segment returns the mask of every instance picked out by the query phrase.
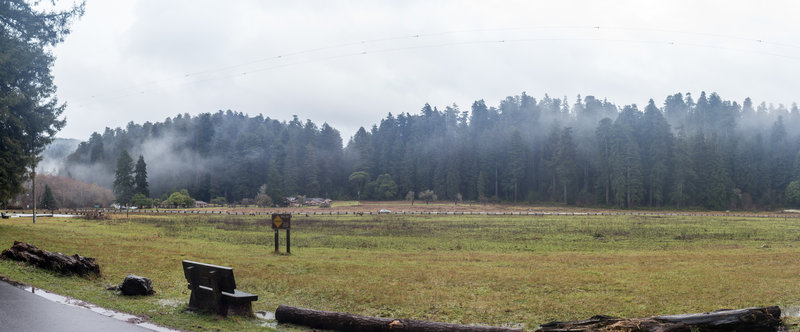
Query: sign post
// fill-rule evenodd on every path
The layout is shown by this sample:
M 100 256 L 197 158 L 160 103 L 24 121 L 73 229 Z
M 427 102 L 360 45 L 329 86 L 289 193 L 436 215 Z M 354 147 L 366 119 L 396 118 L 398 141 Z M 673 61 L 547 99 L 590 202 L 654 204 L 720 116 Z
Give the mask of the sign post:
M 290 254 L 290 234 L 291 214 L 272 214 L 272 227 L 274 230 L 274 238 L 275 252 L 278 253 L 279 251 L 279 229 L 286 229 L 286 252 Z

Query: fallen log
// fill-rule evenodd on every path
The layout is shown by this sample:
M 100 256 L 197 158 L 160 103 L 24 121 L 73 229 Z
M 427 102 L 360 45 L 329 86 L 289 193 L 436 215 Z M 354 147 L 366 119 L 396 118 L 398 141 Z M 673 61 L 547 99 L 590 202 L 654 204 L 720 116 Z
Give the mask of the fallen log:
M 354 315 L 346 313 L 322 311 L 296 307 L 281 305 L 276 309 L 275 317 L 278 322 L 306 326 L 311 328 L 340 331 L 367 332 L 390 331 L 421 331 L 438 332 L 442 331 L 467 332 L 521 332 L 521 329 L 485 326 L 465 325 L 404 319 L 397 319 Z
M 653 332 L 736 331 L 742 331 L 765 332 L 778 331 L 782 324 L 781 319 L 781 310 L 776 306 L 728 310 L 719 310 L 713 312 L 628 319 L 618 318 L 600 315 L 594 316 L 587 320 L 574 322 L 553 322 L 541 325 L 536 332 L 572 332 L 595 331 L 628 331 Z
M 94 258 L 81 256 L 76 254 L 72 256 L 68 256 L 58 252 L 52 252 L 40 249 L 35 246 L 25 242 L 15 241 L 13 246 L 0 253 L 0 257 L 13 260 L 26 262 L 38 267 L 55 271 L 65 275 L 77 275 L 83 277 L 100 276 L 100 269 Z

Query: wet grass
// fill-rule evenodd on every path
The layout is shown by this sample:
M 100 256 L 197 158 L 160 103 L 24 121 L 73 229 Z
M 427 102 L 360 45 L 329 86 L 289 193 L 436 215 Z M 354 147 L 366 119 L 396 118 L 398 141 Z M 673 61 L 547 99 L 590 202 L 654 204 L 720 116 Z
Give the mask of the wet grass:
M 253 309 L 272 311 L 280 304 L 363 314 L 475 324 L 523 326 L 530 330 L 547 321 L 584 319 L 596 314 L 636 317 L 766 305 L 797 306 L 800 297 L 800 223 L 793 219 L 663 216 L 482 216 L 468 215 L 294 216 L 292 220 L 292 255 L 273 255 L 273 232 L 264 217 L 199 215 L 139 216 L 101 221 L 43 218 L 34 226 L 27 218 L 0 221 L 0 244 L 6 248 L 16 240 L 27 241 L 44 249 L 96 257 L 104 272 L 98 280 L 61 277 L 13 262 L 0 261 L 0 274 L 61 294 L 150 318 L 154 322 L 189 330 L 263 330 L 258 321 L 199 315 L 184 310 L 189 295 L 179 262 L 186 259 L 234 267 L 239 289 L 260 295 Z M 128 272 L 149 277 L 158 293 L 152 297 L 124 298 L 104 288 L 120 282 Z M 281 231 L 281 251 L 285 250 L 285 233 Z

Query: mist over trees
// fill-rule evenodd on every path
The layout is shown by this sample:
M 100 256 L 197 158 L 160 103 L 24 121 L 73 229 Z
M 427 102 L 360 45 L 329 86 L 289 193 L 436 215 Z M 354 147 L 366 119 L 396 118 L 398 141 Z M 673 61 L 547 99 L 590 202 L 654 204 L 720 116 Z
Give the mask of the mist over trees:
M 155 197 L 186 188 L 191 196 L 200 200 L 235 202 L 265 194 L 273 200 L 287 196 L 328 197 L 336 199 L 408 199 L 429 200 L 431 194 L 442 200 L 545 202 L 625 208 L 656 207 L 727 209 L 775 208 L 797 203 L 800 169 L 800 111 L 797 106 L 754 105 L 748 97 L 742 104 L 703 92 L 695 99 L 691 94 L 672 94 L 660 105 L 652 100 L 641 110 L 637 105 L 619 106 L 592 96 L 578 97 L 570 104 L 567 98 L 534 98 L 526 94 L 507 97 L 496 106 L 488 106 L 483 100 L 475 101 L 467 111 L 453 105 L 441 109 L 425 104 L 418 113 L 390 114 L 368 130 L 361 127 L 344 147 L 339 132 L 325 123 L 320 128 L 310 120 L 302 122 L 296 117 L 288 122 L 229 111 L 196 115 L 178 115 L 159 123 L 134 124 L 93 134 L 69 156 L 64 175 L 110 187 L 116 160 L 124 150 L 147 159 L 149 190 Z
M 159 198 L 185 188 L 191 197 L 207 202 L 221 197 L 228 202 L 237 202 L 247 198 L 254 199 L 263 185 L 265 194 L 273 198 L 302 194 L 312 197 L 344 197 L 347 193 L 347 170 L 341 136 L 338 131 L 326 124 L 319 126 L 310 121 L 302 122 L 296 117 L 290 122 L 282 122 L 261 116 L 250 117 L 241 113 L 220 111 L 212 114 L 206 113 L 193 117 L 187 114 L 179 115 L 158 123 L 128 124 L 125 129 L 106 129 L 102 134 L 94 133 L 69 156 L 61 174 L 90 183 L 111 187 L 115 179 L 114 170 L 123 151 L 142 156 L 146 162 L 146 178 L 150 195 Z M 130 165 L 126 158 L 125 165 Z

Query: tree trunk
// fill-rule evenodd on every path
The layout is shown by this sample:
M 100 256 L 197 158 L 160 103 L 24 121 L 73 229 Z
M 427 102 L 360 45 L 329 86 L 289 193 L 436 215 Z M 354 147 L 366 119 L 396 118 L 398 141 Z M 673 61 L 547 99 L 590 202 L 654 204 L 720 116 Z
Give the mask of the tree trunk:
M 518 190 L 518 185 L 516 181 L 515 180 L 514 187 L 514 201 L 516 204 L 517 200 Z
M 630 182 L 631 182 L 630 170 L 630 166 L 626 166 L 626 196 L 627 208 L 630 209 L 632 204 L 631 203 L 632 199 L 631 194 L 631 186 Z
M 498 183 L 499 180 L 498 179 L 499 172 L 498 174 L 498 168 L 496 165 L 495 170 L 495 195 L 494 193 L 495 198 L 496 198 L 500 197 L 498 195 L 499 184 Z
M 589 192 L 589 167 L 587 162 L 584 167 L 584 182 L 583 189 L 585 192 Z
M 552 332 L 605 331 L 678 332 L 701 331 L 746 331 L 757 332 L 778 331 L 782 324 L 781 317 L 781 310 L 776 306 L 729 310 L 725 310 L 703 313 L 663 316 L 658 316 L 643 318 L 625 319 L 599 315 L 583 321 L 571 322 L 553 322 L 541 325 L 535 332 Z
M 275 318 L 281 324 L 286 323 L 307 326 L 311 328 L 340 331 L 367 332 L 380 331 L 424 331 L 437 332 L 441 331 L 472 332 L 521 332 L 521 329 L 498 327 L 453 324 L 449 323 L 431 322 L 414 320 L 361 316 L 345 313 L 321 311 L 281 305 L 275 310 Z

